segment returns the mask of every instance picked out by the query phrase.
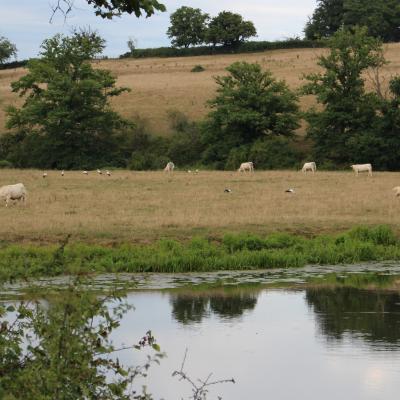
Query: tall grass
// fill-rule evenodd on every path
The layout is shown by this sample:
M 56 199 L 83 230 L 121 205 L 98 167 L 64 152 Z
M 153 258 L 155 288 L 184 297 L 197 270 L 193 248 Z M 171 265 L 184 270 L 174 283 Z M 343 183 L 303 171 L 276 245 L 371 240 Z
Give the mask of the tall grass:
M 213 242 L 204 238 L 195 238 L 187 243 L 166 239 L 147 245 L 138 245 L 126 244 L 115 247 L 83 244 L 67 244 L 63 243 L 61 247 L 53 246 L 38 247 L 17 245 L 11 245 L 0 248 L 0 279 L 4 280 L 38 276 L 52 276 L 64 274 L 71 274 L 117 272 L 161 272 L 165 273 L 225 270 L 237 270 L 302 267 L 307 264 L 337 264 L 384 260 L 400 260 L 400 242 L 388 226 L 377 226 L 372 228 L 360 227 L 338 235 L 326 235 L 308 239 L 300 236 L 278 233 L 263 237 L 247 234 L 225 235 L 220 242 Z

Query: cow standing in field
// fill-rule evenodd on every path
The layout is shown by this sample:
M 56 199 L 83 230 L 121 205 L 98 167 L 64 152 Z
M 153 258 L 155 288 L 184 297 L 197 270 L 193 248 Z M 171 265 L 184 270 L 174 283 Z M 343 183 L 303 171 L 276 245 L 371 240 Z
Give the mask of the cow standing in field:
M 0 188 L 0 198 L 4 200 L 6 204 L 6 208 L 7 207 L 10 200 L 22 200 L 24 203 L 27 195 L 27 192 L 25 187 L 22 183 L 18 183 L 18 184 L 11 185 L 7 185 Z
M 372 166 L 369 162 L 368 164 L 359 164 L 351 165 L 351 167 L 358 177 L 358 174 L 361 172 L 368 172 L 368 176 L 372 176 Z
M 244 172 L 248 171 L 250 172 L 254 172 L 254 167 L 253 162 L 243 162 L 245 163 L 241 163 L 240 168 L 239 166 L 238 172 Z
M 305 162 L 302 168 L 302 172 L 305 173 L 308 171 L 310 171 L 314 173 L 316 172 L 316 163 L 314 162 Z
M 173 171 L 175 167 L 174 163 L 172 162 L 168 162 L 165 168 L 164 167 L 164 171 L 169 173 L 173 172 Z

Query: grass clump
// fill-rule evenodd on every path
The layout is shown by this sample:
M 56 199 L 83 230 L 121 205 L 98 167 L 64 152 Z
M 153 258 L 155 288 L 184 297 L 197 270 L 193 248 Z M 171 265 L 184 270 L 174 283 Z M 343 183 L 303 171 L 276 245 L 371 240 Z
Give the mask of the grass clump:
M 40 247 L 11 245 L 0 248 L 0 280 L 4 280 L 38 276 L 52 276 L 64 274 L 71 274 L 117 272 L 162 272 L 166 273 L 256 269 L 301 267 L 307 264 L 347 264 L 371 261 L 400 260 L 400 242 L 388 226 L 378 226 L 374 227 L 359 227 L 338 235 L 326 235 L 308 239 L 304 237 L 282 233 L 272 234 L 264 237 L 248 234 L 226 234 L 220 242 L 212 242 L 199 236 L 186 243 L 164 238 L 150 245 L 139 245 L 125 244 L 114 247 L 76 243 L 68 244 L 66 240 L 59 246 L 44 246 Z

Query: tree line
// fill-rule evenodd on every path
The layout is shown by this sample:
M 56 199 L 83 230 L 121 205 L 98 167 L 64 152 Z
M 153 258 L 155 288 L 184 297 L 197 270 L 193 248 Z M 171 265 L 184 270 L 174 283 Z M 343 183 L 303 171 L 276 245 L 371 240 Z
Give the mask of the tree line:
M 318 62 L 322 72 L 307 75 L 302 90 L 296 91 L 289 88 L 285 81 L 276 79 L 270 71 L 263 70 L 260 65 L 238 61 L 227 68 L 228 75 L 216 77 L 217 90 L 215 97 L 208 101 L 209 113 L 203 121 L 197 122 L 190 121 L 179 111 L 170 112 L 170 120 L 174 133 L 169 139 L 152 135 L 138 116 L 134 122 L 124 119 L 110 107 L 109 99 L 129 89 L 116 86 L 116 79 L 109 71 L 93 67 L 90 60 L 104 49 L 105 41 L 94 31 L 77 31 L 71 36 L 57 35 L 43 42 L 40 58 L 29 61 L 27 74 L 12 84 L 12 90 L 25 99 L 22 107 L 8 106 L 7 127 L 11 130 L 0 137 L 0 159 L 5 166 L 65 169 L 87 169 L 107 166 L 136 169 L 160 169 L 171 159 L 180 167 L 200 165 L 207 168 L 234 169 L 241 161 L 252 160 L 259 169 L 280 168 L 295 168 L 308 157 L 328 168 L 347 167 L 349 163 L 372 162 L 377 169 L 399 170 L 400 130 L 400 76 L 391 78 L 386 91 L 380 79 L 380 71 L 385 62 L 381 40 L 368 36 L 366 28 L 347 29 L 342 28 L 326 41 L 329 54 L 320 56 Z M 314 95 L 320 107 L 299 112 L 299 96 Z M 296 132 L 303 118 L 307 124 L 308 151 L 302 150 Z M 366 91 L 365 71 L 371 71 L 375 90 Z

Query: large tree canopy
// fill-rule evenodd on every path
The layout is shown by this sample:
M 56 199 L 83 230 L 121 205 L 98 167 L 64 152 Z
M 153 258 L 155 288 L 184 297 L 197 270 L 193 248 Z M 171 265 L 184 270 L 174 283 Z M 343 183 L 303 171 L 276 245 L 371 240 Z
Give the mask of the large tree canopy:
M 105 42 L 95 32 L 76 32 L 70 37 L 58 35 L 44 41 L 40 58 L 29 61 L 27 74 L 12 84 L 12 90 L 26 98 L 22 108 L 8 107 L 8 128 L 14 128 L 17 133 L 15 137 L 19 144 L 18 150 L 14 157 L 9 157 L 19 166 L 30 166 L 48 168 L 88 168 L 99 162 L 106 163 L 113 160 L 113 150 L 115 146 L 113 139 L 114 130 L 125 123 L 117 113 L 111 110 L 108 101 L 109 97 L 118 95 L 127 89 L 115 87 L 116 79 L 106 70 L 93 68 L 89 60 L 104 49 Z
M 197 9 L 184 6 L 177 9 L 170 17 L 170 26 L 167 31 L 168 38 L 171 38 L 172 45 L 178 47 L 188 47 L 191 45 L 197 45 L 203 43 L 205 39 L 205 33 L 207 28 L 206 23 L 209 18 L 209 15 L 204 13 L 198 8 Z
M 400 41 L 400 2 L 397 0 L 318 0 L 318 4 L 312 16 L 306 25 L 305 30 L 305 34 L 308 39 L 314 39 L 330 37 L 341 27 L 351 28 L 357 25 L 366 27 L 370 36 L 378 37 L 385 41 Z
M 145 15 L 148 17 L 154 14 L 155 11 L 166 11 L 166 7 L 161 3 L 156 0 L 85 0 L 89 5 L 93 6 L 96 15 L 110 19 L 115 16 L 119 16 L 124 13 L 134 14 L 138 17 Z M 74 4 L 74 0 L 57 0 L 53 8 L 54 11 L 61 11 L 67 15 L 72 9 Z
M 214 45 L 221 44 L 225 46 L 230 46 L 239 44 L 240 42 L 257 35 L 256 29 L 251 21 L 244 21 L 241 15 L 227 11 L 222 11 L 210 21 L 206 34 L 206 42 Z
M 343 28 L 334 34 L 328 43 L 330 53 L 319 57 L 318 65 L 322 68 L 322 72 L 311 74 L 305 78 L 309 81 L 303 88 L 305 94 L 313 94 L 322 106 L 322 110 L 311 109 L 305 116 L 309 124 L 308 135 L 314 140 L 316 156 L 319 161 L 329 161 L 340 165 L 357 162 L 373 162 L 379 152 L 377 144 L 379 139 L 376 135 L 377 111 L 379 104 L 378 97 L 373 93 L 366 93 L 363 73 L 370 68 L 378 68 L 384 64 L 381 41 L 366 35 L 366 29 L 357 28 L 353 33 Z
M 237 147 L 251 145 L 258 140 L 264 140 L 272 137 L 291 136 L 298 125 L 298 110 L 297 97 L 288 87 L 285 82 L 276 80 L 269 71 L 263 71 L 259 64 L 251 64 L 244 62 L 236 62 L 227 68 L 229 76 L 220 76 L 216 78 L 217 88 L 217 96 L 209 102 L 212 109 L 208 116 L 206 130 L 204 139 L 208 145 L 205 156 L 206 161 L 225 162 L 230 152 Z

